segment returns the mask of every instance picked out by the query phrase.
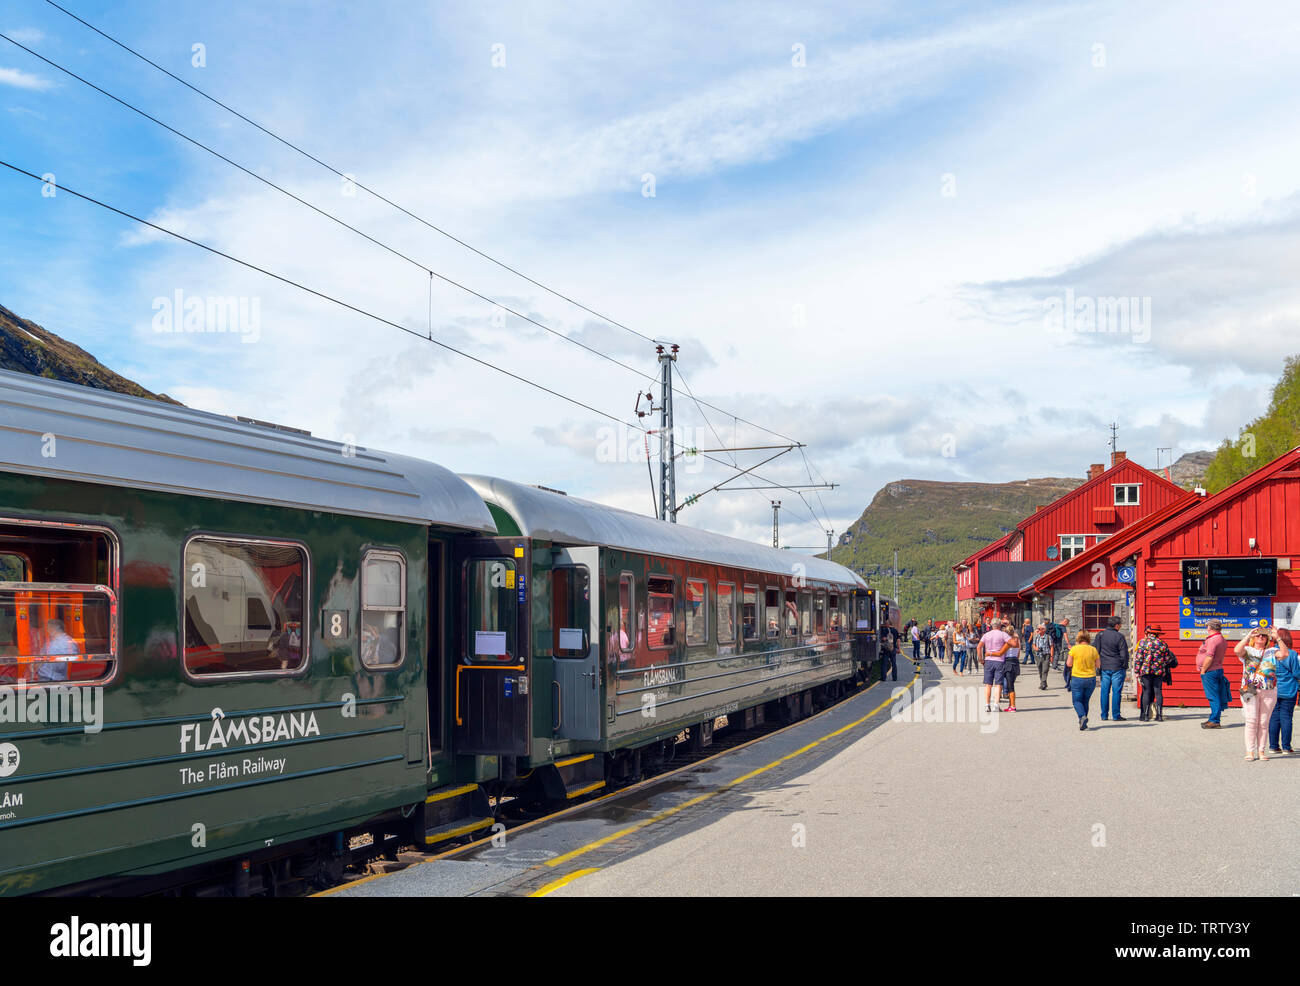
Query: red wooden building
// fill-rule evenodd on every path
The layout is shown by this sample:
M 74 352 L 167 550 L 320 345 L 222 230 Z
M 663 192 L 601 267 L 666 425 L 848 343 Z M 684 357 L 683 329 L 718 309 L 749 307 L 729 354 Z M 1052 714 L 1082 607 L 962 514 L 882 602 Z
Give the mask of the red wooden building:
M 1072 627 L 1079 627 L 1089 616 L 1094 623 L 1115 612 L 1115 589 L 1100 593 L 1106 598 L 1092 599 L 1104 585 L 1040 593 L 1027 592 L 1041 577 L 1188 495 L 1174 483 L 1128 459 L 1125 452 L 1114 452 L 1109 470 L 1102 463 L 1090 466 L 1087 482 L 1021 521 L 1013 531 L 955 565 L 959 616 L 969 619 L 994 612 L 1015 620 L 1070 617 Z
M 1300 575 L 1292 567 L 1292 560 L 1300 556 L 1300 448 L 1282 456 L 1214 496 L 1191 501 L 1126 544 L 1118 542 L 1106 551 L 1108 565 L 1122 564 L 1135 566 L 1134 621 L 1138 628 L 1157 623 L 1180 663 L 1165 691 L 1165 705 L 1207 706 L 1194 659 L 1209 616 L 1225 618 L 1225 637 L 1238 640 L 1251 625 L 1300 622 Z M 1212 577 L 1216 569 L 1224 573 L 1223 585 L 1241 590 L 1228 595 L 1194 596 L 1184 590 L 1197 584 L 1184 585 L 1184 562 L 1189 564 L 1188 578 L 1195 580 L 1200 562 Z M 1255 593 L 1233 573 L 1275 570 L 1275 589 L 1271 594 Z M 1224 667 L 1237 702 L 1241 666 L 1230 651 Z M 1212 578 L 1200 591 L 1214 589 Z

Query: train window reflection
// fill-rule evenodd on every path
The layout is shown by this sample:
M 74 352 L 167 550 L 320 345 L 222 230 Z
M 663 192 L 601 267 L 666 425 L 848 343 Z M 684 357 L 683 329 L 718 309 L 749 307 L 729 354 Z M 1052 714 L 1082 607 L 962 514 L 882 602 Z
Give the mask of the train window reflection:
M 68 523 L 38 523 L 0 520 L 0 687 L 49 682 L 88 683 L 105 680 L 115 668 L 117 645 L 117 546 L 109 533 Z
M 758 595 L 758 586 L 745 585 L 743 589 L 742 616 L 742 627 L 743 639 L 747 641 L 757 638 L 761 632 L 761 614 L 759 610 Z
M 674 581 L 671 577 L 648 577 L 648 619 L 647 634 L 649 647 L 653 649 L 668 649 L 676 646 L 676 639 L 674 617 L 675 604 Z
M 296 544 L 196 537 L 185 546 L 184 667 L 190 675 L 205 676 L 250 673 L 284 674 L 300 670 L 306 659 L 304 593 L 307 560 L 305 550 Z
M 366 667 L 392 667 L 401 663 L 405 653 L 405 632 L 406 566 L 404 557 L 400 553 L 383 551 L 367 551 L 363 558 L 361 594 L 362 602 L 361 639 L 361 658 Z
M 468 604 L 465 659 L 468 663 L 489 662 L 513 663 L 517 652 L 517 594 L 515 561 L 507 557 L 468 561 L 466 573 Z
M 785 618 L 785 635 L 793 637 L 798 636 L 800 627 L 800 620 L 797 599 L 797 593 L 793 591 L 786 591 L 785 596 L 784 614 Z
M 633 616 L 634 584 L 634 577 L 628 573 L 620 576 L 619 597 L 619 626 L 617 634 L 618 648 L 622 653 L 629 653 L 633 650 L 635 621 Z
M 708 643 L 707 609 L 707 585 L 703 580 L 688 579 L 686 585 L 685 629 L 688 646 L 697 646 Z
M 590 622 L 590 578 L 586 566 L 555 568 L 552 573 L 552 649 L 555 656 L 562 658 L 587 657 Z
M 730 583 L 720 583 L 717 587 L 717 635 L 719 644 L 729 644 L 735 642 L 735 600 L 734 585 Z
M 775 588 L 766 588 L 765 593 L 766 621 L 766 634 L 769 639 L 777 639 L 780 635 L 780 625 L 782 605 L 780 591 Z

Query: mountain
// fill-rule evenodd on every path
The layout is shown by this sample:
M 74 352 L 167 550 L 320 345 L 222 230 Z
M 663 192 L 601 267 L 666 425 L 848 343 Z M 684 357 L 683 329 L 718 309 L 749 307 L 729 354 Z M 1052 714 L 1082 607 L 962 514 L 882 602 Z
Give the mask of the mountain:
M 1173 482 L 1184 488 L 1192 488 L 1202 483 L 1209 467 L 1217 454 L 1212 451 L 1199 451 L 1183 454 L 1170 468 L 1170 477 Z
M 152 393 L 134 382 L 106 368 L 90 354 L 59 336 L 30 321 L 24 319 L 0 305 L 0 369 L 11 370 L 173 404 L 179 403 L 165 395 Z
M 951 567 L 981 547 L 1003 536 L 1027 515 L 1085 483 L 1085 478 L 1040 478 L 997 484 L 903 480 L 890 483 L 880 490 L 858 520 L 843 534 L 831 558 L 863 574 L 872 585 L 892 595 L 893 549 L 898 548 L 899 588 L 904 618 L 949 618 L 954 614 L 955 580 Z
M 1244 427 L 1237 439 L 1225 439 L 1205 473 L 1204 484 L 1211 496 L 1281 455 L 1300 445 L 1300 356 L 1292 356 L 1287 360 L 1282 374 L 1272 393 L 1270 403 L 1265 413 Z

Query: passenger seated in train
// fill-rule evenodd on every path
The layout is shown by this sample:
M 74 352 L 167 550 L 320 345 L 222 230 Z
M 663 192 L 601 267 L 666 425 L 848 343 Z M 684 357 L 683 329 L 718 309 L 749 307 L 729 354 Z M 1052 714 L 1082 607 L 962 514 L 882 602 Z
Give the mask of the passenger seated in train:
M 68 656 L 80 654 L 80 649 L 76 641 L 66 633 L 65 625 L 61 619 L 53 618 L 46 621 L 45 628 L 45 641 L 38 652 L 41 657 Z M 68 667 L 66 662 L 58 661 L 45 661 L 37 663 L 36 676 L 38 680 L 49 681 L 66 681 L 68 677 Z

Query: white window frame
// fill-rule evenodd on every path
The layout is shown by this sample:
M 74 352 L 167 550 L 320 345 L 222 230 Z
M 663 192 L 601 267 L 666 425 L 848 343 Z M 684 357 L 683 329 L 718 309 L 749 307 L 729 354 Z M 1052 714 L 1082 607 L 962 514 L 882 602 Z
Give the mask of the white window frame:
M 1124 483 L 1120 484 L 1112 484 L 1113 492 L 1113 506 L 1135 506 L 1140 505 L 1140 489 L 1142 484 L 1138 483 Z M 1129 490 L 1133 491 L 1133 500 L 1125 499 L 1121 500 L 1120 495 L 1120 490 Z
M 1087 534 L 1061 534 L 1057 537 L 1061 556 L 1059 561 L 1066 561 L 1079 554 L 1083 553 L 1087 548 Z M 1070 543 L 1067 547 L 1067 539 Z

